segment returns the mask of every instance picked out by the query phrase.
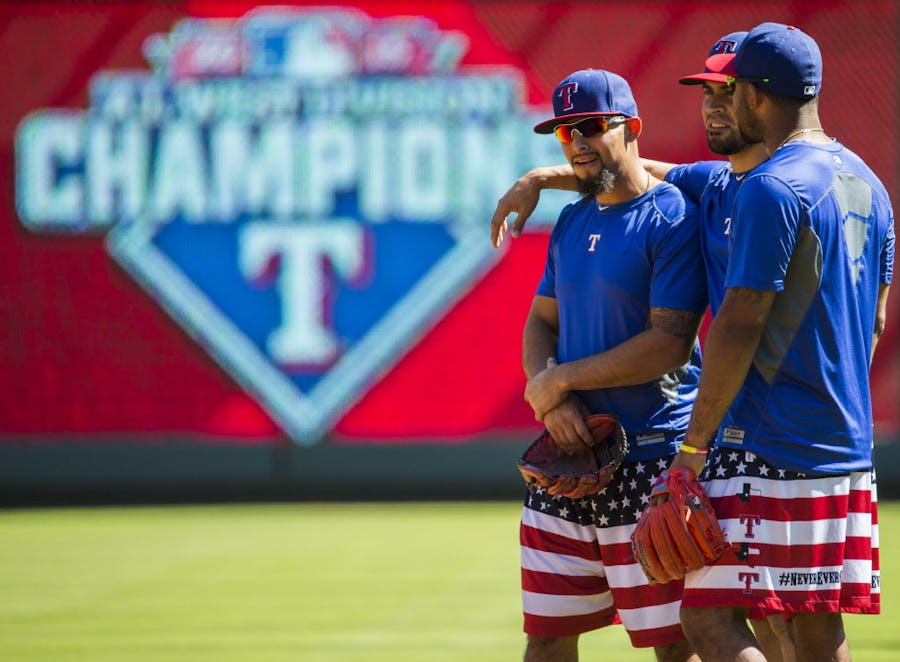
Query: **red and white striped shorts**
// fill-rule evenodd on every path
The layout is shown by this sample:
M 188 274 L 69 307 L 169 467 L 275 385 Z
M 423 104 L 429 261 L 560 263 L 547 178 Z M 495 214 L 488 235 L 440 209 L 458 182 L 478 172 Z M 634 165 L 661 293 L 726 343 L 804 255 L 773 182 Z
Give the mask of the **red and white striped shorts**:
M 533 636 L 550 637 L 571 636 L 616 623 L 624 624 L 634 647 L 649 647 L 674 643 L 684 638 L 678 617 L 683 582 L 650 586 L 641 568 L 632 557 L 630 535 L 649 496 L 651 481 L 671 463 L 671 456 L 656 460 L 624 463 L 602 494 L 576 501 L 560 497 L 553 497 L 540 490 L 529 491 L 526 497 L 520 529 L 522 588 L 525 632 Z
M 815 477 L 772 467 L 753 453 L 723 447 L 711 449 L 701 479 L 732 548 L 715 564 L 689 574 L 685 581 L 684 607 L 750 607 L 751 614 L 817 612 L 880 613 L 880 582 L 878 549 L 877 497 L 873 470 L 835 476 Z

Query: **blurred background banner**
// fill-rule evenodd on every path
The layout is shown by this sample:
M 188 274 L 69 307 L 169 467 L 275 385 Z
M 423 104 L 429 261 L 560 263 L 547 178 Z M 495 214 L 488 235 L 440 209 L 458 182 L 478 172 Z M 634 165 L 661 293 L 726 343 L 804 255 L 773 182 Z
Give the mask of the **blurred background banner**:
M 821 113 L 826 130 L 862 156 L 882 179 L 896 204 L 898 197 L 898 2 L 532 2 L 437 2 L 278 3 L 222 2 L 8 2 L 0 6 L 0 49 L 7 88 L 0 118 L 4 186 L 0 192 L 0 316 L 0 494 L 12 499 L 226 492 L 243 497 L 322 494 L 337 483 L 354 484 L 359 496 L 457 495 L 464 480 L 473 494 L 516 494 L 515 456 L 539 430 L 522 398 L 521 329 L 542 268 L 549 229 L 569 194 L 546 194 L 525 235 L 495 251 L 489 244 L 489 221 L 497 199 L 526 169 L 562 160 L 557 141 L 532 134 L 533 123 L 549 114 L 549 95 L 557 81 L 575 69 L 594 67 L 615 70 L 631 82 L 644 122 L 641 155 L 676 162 L 710 158 L 700 120 L 700 90 L 676 85 L 677 77 L 699 70 L 709 45 L 722 34 L 769 20 L 798 25 L 818 40 L 826 63 Z M 872 374 L 878 453 L 892 453 L 900 434 L 900 359 L 896 287 Z

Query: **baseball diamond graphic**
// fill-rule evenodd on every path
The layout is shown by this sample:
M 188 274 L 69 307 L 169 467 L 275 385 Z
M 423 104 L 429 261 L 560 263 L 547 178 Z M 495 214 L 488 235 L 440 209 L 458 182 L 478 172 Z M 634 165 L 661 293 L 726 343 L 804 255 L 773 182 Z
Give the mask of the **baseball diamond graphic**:
M 251 392 L 259 398 L 288 435 L 300 443 L 315 443 L 327 429 L 330 421 L 364 391 L 368 382 L 396 361 L 427 324 L 452 304 L 468 283 L 486 270 L 496 258 L 478 232 L 460 240 L 398 302 L 307 391 L 303 390 L 264 353 L 164 252 L 156 248 L 149 228 L 137 223 L 115 228 L 108 236 L 107 244 L 110 252 L 187 331 Z

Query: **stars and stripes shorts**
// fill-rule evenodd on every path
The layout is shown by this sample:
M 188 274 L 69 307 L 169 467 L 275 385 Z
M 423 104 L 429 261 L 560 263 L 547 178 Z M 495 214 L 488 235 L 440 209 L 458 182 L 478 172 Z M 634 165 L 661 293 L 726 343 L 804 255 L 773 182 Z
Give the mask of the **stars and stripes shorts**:
M 616 623 L 624 624 L 634 647 L 659 646 L 674 643 L 684 638 L 679 621 L 682 581 L 650 586 L 642 570 L 632 557 L 630 536 L 649 497 L 651 481 L 672 462 L 670 456 L 655 460 L 623 463 L 613 480 L 601 494 L 576 501 L 562 497 L 553 497 L 540 490 L 529 491 L 526 495 L 520 528 L 522 590 L 525 632 L 532 636 L 549 637 L 572 636 Z
M 749 607 L 751 614 L 817 612 L 880 613 L 877 501 L 874 470 L 834 476 L 809 476 L 773 467 L 753 453 L 722 447 L 711 449 L 701 478 L 731 548 L 717 563 L 689 574 L 685 581 L 684 607 Z

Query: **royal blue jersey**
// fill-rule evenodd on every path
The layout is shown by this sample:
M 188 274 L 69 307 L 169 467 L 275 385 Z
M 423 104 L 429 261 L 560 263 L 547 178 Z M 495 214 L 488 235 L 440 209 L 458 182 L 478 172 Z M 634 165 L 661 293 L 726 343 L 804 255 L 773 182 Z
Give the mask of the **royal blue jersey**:
M 698 204 L 700 216 L 700 238 L 706 274 L 710 307 L 714 315 L 720 307 L 725 295 L 725 277 L 728 261 L 729 228 L 734 200 L 744 174 L 734 174 L 730 162 L 709 160 L 675 166 L 667 174 L 665 179 L 679 188 L 686 195 Z
M 731 250 L 725 286 L 778 292 L 744 385 L 723 422 L 718 443 L 752 451 L 776 466 L 804 473 L 825 474 L 864 470 L 872 466 L 872 422 L 869 370 L 879 286 L 891 282 L 894 246 L 893 215 L 890 200 L 881 182 L 860 158 L 837 142 L 820 145 L 798 140 L 779 148 L 769 160 L 748 174 L 737 193 L 731 227 Z
M 556 298 L 559 312 L 558 361 L 565 362 L 581 359 L 613 348 L 648 328 L 651 307 L 680 309 L 702 314 L 707 305 L 705 276 L 700 248 L 696 207 L 673 186 L 663 182 L 646 193 L 626 203 L 599 208 L 594 198 L 585 198 L 564 208 L 550 238 L 546 268 L 536 294 Z M 696 344 L 689 362 L 679 370 L 646 384 L 576 392 L 593 412 L 617 413 L 632 442 L 629 459 L 646 459 L 673 453 L 686 428 L 699 379 L 700 357 Z

